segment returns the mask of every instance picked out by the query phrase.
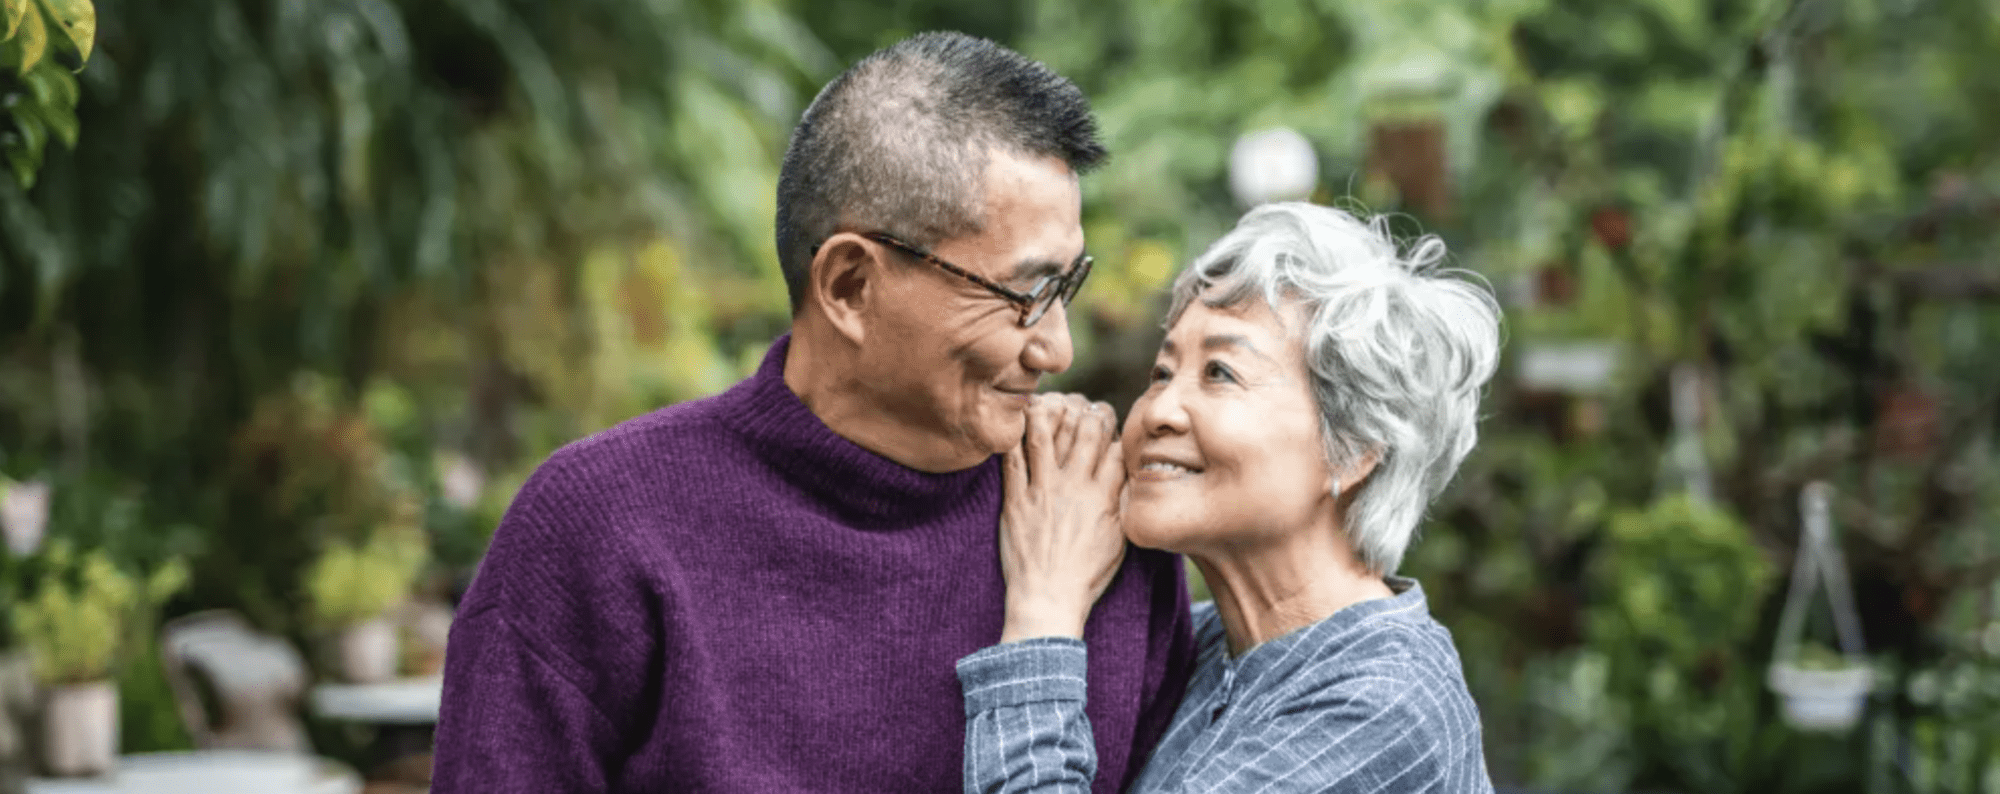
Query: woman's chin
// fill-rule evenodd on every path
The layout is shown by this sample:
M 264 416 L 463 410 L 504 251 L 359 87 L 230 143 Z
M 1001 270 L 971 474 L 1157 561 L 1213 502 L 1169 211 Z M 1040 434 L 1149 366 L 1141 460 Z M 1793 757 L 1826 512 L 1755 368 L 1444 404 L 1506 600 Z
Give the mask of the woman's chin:
M 1182 534 L 1176 523 L 1145 509 L 1128 508 L 1123 520 L 1123 531 L 1128 540 L 1137 547 L 1166 551 L 1178 551 L 1176 541 Z

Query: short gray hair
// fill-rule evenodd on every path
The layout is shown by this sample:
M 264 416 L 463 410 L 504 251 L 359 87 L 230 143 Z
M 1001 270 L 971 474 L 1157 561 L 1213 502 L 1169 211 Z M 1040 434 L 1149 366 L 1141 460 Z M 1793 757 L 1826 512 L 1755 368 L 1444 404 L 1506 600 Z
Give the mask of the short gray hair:
M 1284 300 L 1301 303 L 1309 320 L 1302 330 L 1306 367 L 1319 412 L 1321 439 L 1330 466 L 1379 452 L 1377 467 L 1355 491 L 1345 529 L 1357 555 L 1373 574 L 1386 575 L 1396 571 L 1428 505 L 1445 487 L 1476 442 L 1479 396 L 1498 365 L 1500 311 L 1489 289 L 1460 277 L 1475 274 L 1439 266 L 1446 254 L 1442 240 L 1427 234 L 1400 252 L 1383 215 L 1364 221 L 1346 212 L 1305 202 L 1270 203 L 1252 210 L 1175 279 L 1166 326 L 1171 328 L 1196 298 L 1211 308 L 1226 308 L 1257 298 L 1276 310 Z
M 868 56 L 824 87 L 794 131 L 781 168 L 777 194 L 776 245 L 794 316 L 801 309 L 814 249 L 844 224 L 860 231 L 888 231 L 924 248 L 980 230 L 984 219 L 982 175 L 992 151 L 1058 158 L 1080 176 L 1106 159 L 1088 103 L 1080 89 L 1045 66 L 989 40 L 956 33 L 922 33 Z

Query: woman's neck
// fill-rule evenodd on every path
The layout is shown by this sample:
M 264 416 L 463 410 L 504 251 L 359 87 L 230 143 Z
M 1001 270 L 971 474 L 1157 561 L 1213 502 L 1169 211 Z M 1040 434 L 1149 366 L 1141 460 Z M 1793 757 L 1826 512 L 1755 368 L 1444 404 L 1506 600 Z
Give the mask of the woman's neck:
M 1317 529 L 1289 534 L 1274 542 L 1189 552 L 1211 592 L 1224 627 L 1231 657 L 1239 656 L 1258 645 L 1320 621 L 1353 604 L 1395 595 L 1380 576 L 1368 572 L 1347 546 L 1344 533 Z

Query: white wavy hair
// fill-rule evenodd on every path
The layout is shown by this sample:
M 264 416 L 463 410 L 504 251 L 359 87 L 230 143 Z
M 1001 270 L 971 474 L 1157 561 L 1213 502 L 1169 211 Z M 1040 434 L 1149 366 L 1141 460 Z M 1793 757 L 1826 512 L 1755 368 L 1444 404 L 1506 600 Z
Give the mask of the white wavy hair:
M 1196 298 L 1211 308 L 1227 308 L 1258 298 L 1274 309 L 1286 302 L 1302 303 L 1309 320 L 1303 331 L 1303 345 L 1327 460 L 1336 465 L 1379 452 L 1376 468 L 1354 491 L 1344 528 L 1358 557 L 1376 576 L 1395 573 L 1430 502 L 1441 492 L 1477 441 L 1477 414 L 1482 388 L 1496 371 L 1501 312 L 1488 287 L 1464 279 L 1477 274 L 1440 267 L 1447 251 L 1439 238 L 1425 234 L 1400 252 L 1383 215 L 1364 221 L 1344 211 L 1305 202 L 1271 203 L 1254 208 L 1175 279 L 1166 327 L 1171 328 Z

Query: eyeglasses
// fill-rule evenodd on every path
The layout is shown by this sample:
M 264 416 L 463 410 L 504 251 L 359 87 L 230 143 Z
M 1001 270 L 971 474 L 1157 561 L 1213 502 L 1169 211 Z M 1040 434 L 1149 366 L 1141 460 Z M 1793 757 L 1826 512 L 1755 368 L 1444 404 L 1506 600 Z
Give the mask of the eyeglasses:
M 1069 305 L 1092 269 L 1093 259 L 1087 255 L 1082 256 L 1066 273 L 1042 276 L 1028 292 L 1012 290 L 943 260 L 928 252 L 885 233 L 871 232 L 862 236 L 928 262 L 978 285 L 1016 305 L 1020 312 L 1020 326 L 1033 327 L 1059 297 L 1065 306 Z

